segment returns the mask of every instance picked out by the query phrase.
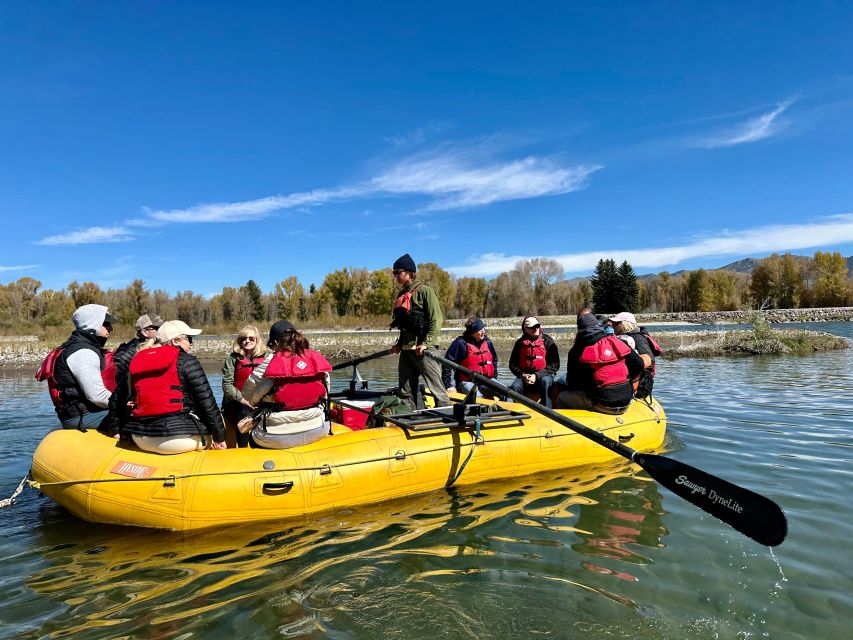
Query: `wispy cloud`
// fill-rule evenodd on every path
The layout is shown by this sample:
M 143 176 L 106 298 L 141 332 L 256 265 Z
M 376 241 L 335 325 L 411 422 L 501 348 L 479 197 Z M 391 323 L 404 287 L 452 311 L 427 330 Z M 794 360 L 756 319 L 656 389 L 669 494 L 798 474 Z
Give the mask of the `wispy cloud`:
M 31 264 L 29 265 L 0 265 L 0 272 L 18 271 L 27 270 L 31 270 L 36 268 L 39 266 L 36 264 Z
M 512 269 L 517 261 L 539 257 L 554 258 L 570 273 L 591 272 L 598 260 L 611 258 L 619 262 L 626 260 L 635 268 L 657 268 L 677 265 L 687 260 L 701 257 L 758 255 L 766 253 L 837 245 L 853 242 L 853 213 L 846 213 L 810 224 L 764 226 L 738 231 L 721 231 L 711 238 L 702 238 L 680 245 L 658 248 L 629 250 L 621 249 L 606 249 L 580 253 L 549 256 L 528 256 L 491 253 L 472 257 L 468 264 L 450 267 L 449 271 L 458 276 L 491 276 Z
M 773 110 L 737 124 L 732 127 L 720 130 L 708 136 L 699 138 L 692 141 L 692 145 L 709 149 L 733 146 L 757 141 L 771 137 L 784 129 L 785 123 L 780 117 L 795 102 L 792 98 L 781 103 Z
M 261 219 L 276 211 L 308 206 L 313 206 L 335 201 L 352 199 L 362 196 L 365 192 L 364 187 L 346 187 L 337 189 L 321 189 L 282 196 L 276 195 L 242 202 L 201 204 L 186 209 L 158 210 L 143 208 L 144 213 L 154 220 L 167 223 L 238 222 Z
M 201 204 L 185 209 L 163 210 L 144 209 L 144 213 L 152 220 L 162 223 L 235 222 L 260 219 L 279 211 L 358 199 L 408 196 L 427 198 L 422 210 L 442 210 L 483 206 L 497 202 L 564 194 L 584 188 L 590 175 L 600 169 L 602 165 L 565 166 L 555 159 L 530 156 L 522 159 L 502 162 L 476 163 L 465 150 L 439 153 L 424 153 L 399 161 L 384 172 L 366 181 L 336 188 L 315 190 L 238 202 Z
M 523 159 L 477 166 L 462 154 L 444 154 L 436 156 L 425 155 L 403 161 L 371 180 L 375 194 L 420 195 L 429 197 L 433 200 L 423 207 L 427 210 L 442 210 L 482 206 L 498 202 L 564 194 L 584 188 L 590 175 L 603 167 L 598 165 L 563 166 L 553 159 L 529 156 Z
M 499 160 L 489 155 L 489 140 L 466 148 L 445 146 L 438 150 L 411 155 L 395 162 L 369 179 L 342 186 L 234 202 L 203 203 L 181 209 L 156 209 L 144 207 L 140 217 L 126 220 L 119 226 L 90 228 L 44 238 L 36 243 L 43 245 L 69 245 L 129 241 L 137 236 L 136 227 L 159 226 L 172 224 L 243 222 L 262 219 L 280 211 L 299 210 L 336 202 L 346 202 L 359 199 L 412 198 L 411 209 L 418 212 L 480 207 L 499 202 L 562 195 L 585 188 L 591 174 L 601 169 L 602 165 L 569 165 L 560 158 L 531 156 L 510 160 Z
M 133 232 L 123 227 L 106 227 L 96 226 L 64 234 L 49 236 L 44 238 L 36 242 L 36 244 L 52 246 L 59 245 L 74 245 L 98 243 L 105 243 L 126 242 L 131 240 L 135 237 Z

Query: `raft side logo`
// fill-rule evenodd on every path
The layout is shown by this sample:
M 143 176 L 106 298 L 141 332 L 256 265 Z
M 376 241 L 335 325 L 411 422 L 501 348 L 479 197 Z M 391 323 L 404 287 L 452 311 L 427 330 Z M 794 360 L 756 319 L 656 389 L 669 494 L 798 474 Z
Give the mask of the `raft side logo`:
M 301 370 L 304 370 L 308 365 L 304 361 L 300 360 L 295 366 Z
M 110 472 L 115 474 L 133 478 L 147 478 L 152 476 L 156 468 L 132 463 L 124 461 L 118 461 L 110 471 Z

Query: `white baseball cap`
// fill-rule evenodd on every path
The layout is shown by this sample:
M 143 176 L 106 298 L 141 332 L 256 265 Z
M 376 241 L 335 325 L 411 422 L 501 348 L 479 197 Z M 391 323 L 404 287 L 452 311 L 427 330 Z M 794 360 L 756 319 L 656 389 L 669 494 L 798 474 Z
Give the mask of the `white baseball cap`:
M 185 322 L 178 320 L 171 320 L 162 324 L 157 331 L 157 340 L 162 343 L 167 343 L 180 336 L 192 336 L 201 334 L 202 330 L 189 327 Z

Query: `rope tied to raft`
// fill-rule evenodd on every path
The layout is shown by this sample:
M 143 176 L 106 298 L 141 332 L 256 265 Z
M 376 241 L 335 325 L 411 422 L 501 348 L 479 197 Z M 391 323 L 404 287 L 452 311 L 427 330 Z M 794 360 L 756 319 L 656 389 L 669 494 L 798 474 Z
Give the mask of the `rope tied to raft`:
M 25 486 L 29 483 L 30 479 L 30 475 L 28 474 L 23 477 L 16 489 L 10 497 L 6 499 L 0 500 L 0 508 L 10 506 L 16 503 L 16 499 L 22 492 Z

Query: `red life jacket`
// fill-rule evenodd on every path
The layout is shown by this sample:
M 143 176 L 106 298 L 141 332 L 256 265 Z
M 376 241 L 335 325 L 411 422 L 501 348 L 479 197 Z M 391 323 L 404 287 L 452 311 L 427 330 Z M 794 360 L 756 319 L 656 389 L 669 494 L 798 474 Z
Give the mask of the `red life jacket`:
M 391 328 L 398 328 L 402 330 L 414 332 L 420 341 L 425 335 L 426 321 L 423 309 L 413 307 L 412 298 L 415 291 L 420 287 L 422 283 L 417 283 L 414 287 L 401 293 L 395 300 L 392 316 Z
M 326 395 L 325 373 L 332 370 L 330 363 L 318 352 L 308 349 L 301 355 L 280 351 L 276 352 L 267 367 L 263 377 L 274 380 L 274 396 L 277 403 L 285 410 L 296 410 L 317 406 Z
M 544 342 L 544 338 L 541 333 L 536 339 L 532 339 L 525 337 L 522 338 L 519 354 L 518 366 L 526 373 L 531 373 L 545 368 L 546 364 L 546 348 Z
M 256 367 L 263 362 L 265 356 L 248 357 L 250 356 L 241 356 L 236 361 L 234 375 L 234 387 L 241 391 L 245 384 L 247 379 L 254 369 Z
M 63 346 L 59 346 L 50 351 L 45 357 L 35 375 L 37 381 L 47 381 L 51 400 L 55 408 L 59 408 L 61 403 L 60 398 L 60 392 L 57 386 L 54 374 L 55 366 L 56 362 L 63 350 Z M 101 376 L 105 386 L 110 392 L 115 391 L 116 385 L 115 377 L 116 373 L 115 366 L 113 361 L 114 351 L 104 351 L 105 367 L 101 372 Z
M 114 361 L 114 351 L 106 351 L 104 354 L 105 364 L 104 368 L 101 372 L 102 379 L 105 386 L 110 392 L 114 392 L 117 386 L 116 379 L 116 369 Z
M 629 371 L 624 359 L 631 353 L 631 348 L 621 340 L 611 334 L 592 345 L 587 347 L 582 351 L 579 362 L 588 365 L 593 369 L 593 380 L 598 387 L 606 387 L 626 383 L 629 379 Z
M 495 373 L 495 366 L 492 358 L 492 354 L 488 344 L 488 340 L 484 339 L 479 347 L 466 340 L 467 352 L 465 358 L 459 363 L 464 367 L 490 378 L 494 377 Z M 460 372 L 458 376 L 461 381 L 471 381 L 468 376 Z
M 181 348 L 171 345 L 164 345 L 139 351 L 132 359 L 128 369 L 131 379 L 135 400 L 135 407 L 131 413 L 135 417 L 147 417 L 178 413 L 183 409 L 183 392 L 177 370 L 177 362 Z

